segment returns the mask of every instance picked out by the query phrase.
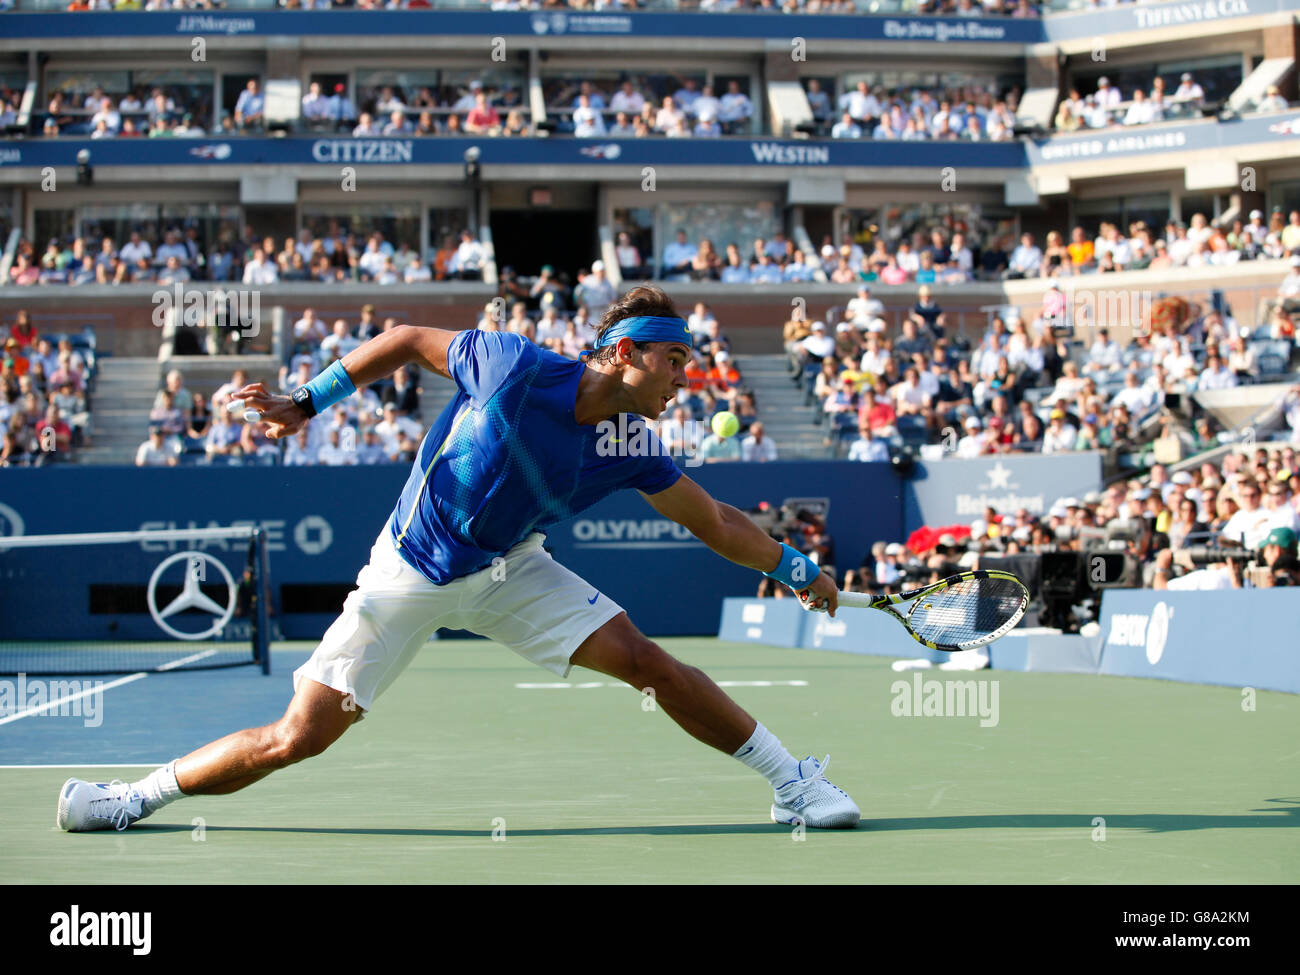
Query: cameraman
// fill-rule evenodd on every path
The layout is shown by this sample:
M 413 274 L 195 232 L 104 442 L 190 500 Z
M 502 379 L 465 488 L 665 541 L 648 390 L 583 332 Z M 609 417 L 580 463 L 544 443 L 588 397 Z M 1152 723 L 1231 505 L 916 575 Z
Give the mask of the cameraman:
M 1270 588 L 1280 586 L 1300 585 L 1300 564 L 1297 560 L 1297 535 L 1290 528 L 1280 527 L 1274 529 L 1263 539 L 1259 551 L 1260 564 L 1246 570 L 1246 564 L 1250 559 L 1250 553 L 1244 549 L 1237 555 L 1230 556 L 1225 562 L 1216 563 L 1178 577 L 1171 577 L 1172 553 L 1168 549 L 1157 554 L 1153 589 L 1183 590 L 1238 589 L 1249 586 L 1255 588 Z
M 1292 529 L 1285 527 L 1277 527 L 1272 530 L 1262 543 L 1261 550 L 1263 565 L 1253 571 L 1251 581 L 1257 588 L 1266 588 L 1300 585 L 1300 562 L 1297 558 L 1297 535 Z

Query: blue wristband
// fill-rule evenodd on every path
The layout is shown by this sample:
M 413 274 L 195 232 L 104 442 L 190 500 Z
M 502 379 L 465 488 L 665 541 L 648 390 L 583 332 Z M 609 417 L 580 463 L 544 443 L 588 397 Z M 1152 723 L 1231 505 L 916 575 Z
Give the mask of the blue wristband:
M 772 571 L 764 573 L 766 577 L 771 578 L 784 584 L 796 591 L 804 589 L 814 581 L 820 572 L 819 567 L 810 559 L 787 544 L 782 543 L 782 553 L 780 562 Z
M 356 391 L 353 383 L 347 374 L 340 360 L 335 360 L 328 368 L 305 385 L 311 396 L 312 404 L 317 414 L 345 399 Z

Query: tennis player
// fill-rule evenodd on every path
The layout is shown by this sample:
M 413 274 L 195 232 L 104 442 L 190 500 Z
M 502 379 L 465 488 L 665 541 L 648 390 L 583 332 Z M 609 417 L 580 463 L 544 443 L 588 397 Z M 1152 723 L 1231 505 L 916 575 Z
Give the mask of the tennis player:
M 137 783 L 96 784 L 70 778 L 58 794 L 57 825 L 66 830 L 122 829 L 184 796 L 233 793 L 282 768 L 321 753 L 367 712 L 438 628 L 466 629 L 501 643 L 540 666 L 565 677 L 576 664 L 654 692 L 657 704 L 689 734 L 757 771 L 773 788 L 772 821 L 828 828 L 852 828 L 861 816 L 852 798 L 825 779 L 825 760 L 798 759 L 700 670 L 679 662 L 639 632 L 616 602 L 549 557 L 542 532 L 622 488 L 637 488 L 659 514 L 684 526 L 721 556 L 760 571 L 796 590 L 806 608 L 835 613 L 838 593 L 832 580 L 794 549 L 773 540 L 738 509 L 715 500 L 679 469 L 641 418 L 659 416 L 686 382 L 685 369 L 692 356 L 690 330 L 661 289 L 639 286 L 607 308 L 592 352 L 586 361 L 570 361 L 512 333 L 399 326 L 366 342 L 289 396 L 271 395 L 260 382 L 245 386 L 236 396 L 264 416 L 272 439 L 292 437 L 316 414 L 411 361 L 456 382 L 459 392 L 426 434 L 407 482 L 344 606 L 310 659 L 294 673 L 295 695 L 279 722 L 230 734 L 158 769 Z M 622 447 L 598 430 L 598 424 L 628 414 Z

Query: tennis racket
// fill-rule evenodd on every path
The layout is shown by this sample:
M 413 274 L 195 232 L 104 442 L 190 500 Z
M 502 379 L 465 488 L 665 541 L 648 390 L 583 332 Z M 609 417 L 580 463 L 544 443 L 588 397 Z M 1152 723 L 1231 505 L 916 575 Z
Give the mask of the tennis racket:
M 990 644 L 1014 628 L 1026 612 L 1030 596 L 1025 586 L 1012 574 L 997 570 L 971 570 L 949 577 L 935 584 L 890 595 L 876 596 L 865 593 L 841 592 L 838 597 L 839 607 L 868 607 L 886 612 L 898 619 L 914 639 L 929 648 L 949 652 L 966 650 Z M 892 607 L 913 600 L 905 616 Z

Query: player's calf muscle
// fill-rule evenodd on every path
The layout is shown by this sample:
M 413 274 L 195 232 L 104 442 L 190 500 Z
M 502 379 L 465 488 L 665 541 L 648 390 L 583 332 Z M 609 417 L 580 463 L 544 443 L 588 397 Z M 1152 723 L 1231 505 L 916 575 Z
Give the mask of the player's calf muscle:
M 274 724 L 240 731 L 201 748 L 180 760 L 176 768 L 177 782 L 182 791 L 191 794 L 234 791 L 259 779 L 268 773 L 322 753 L 350 727 L 359 712 L 344 706 L 350 701 L 342 693 L 309 681 L 295 696 L 282 718 Z

